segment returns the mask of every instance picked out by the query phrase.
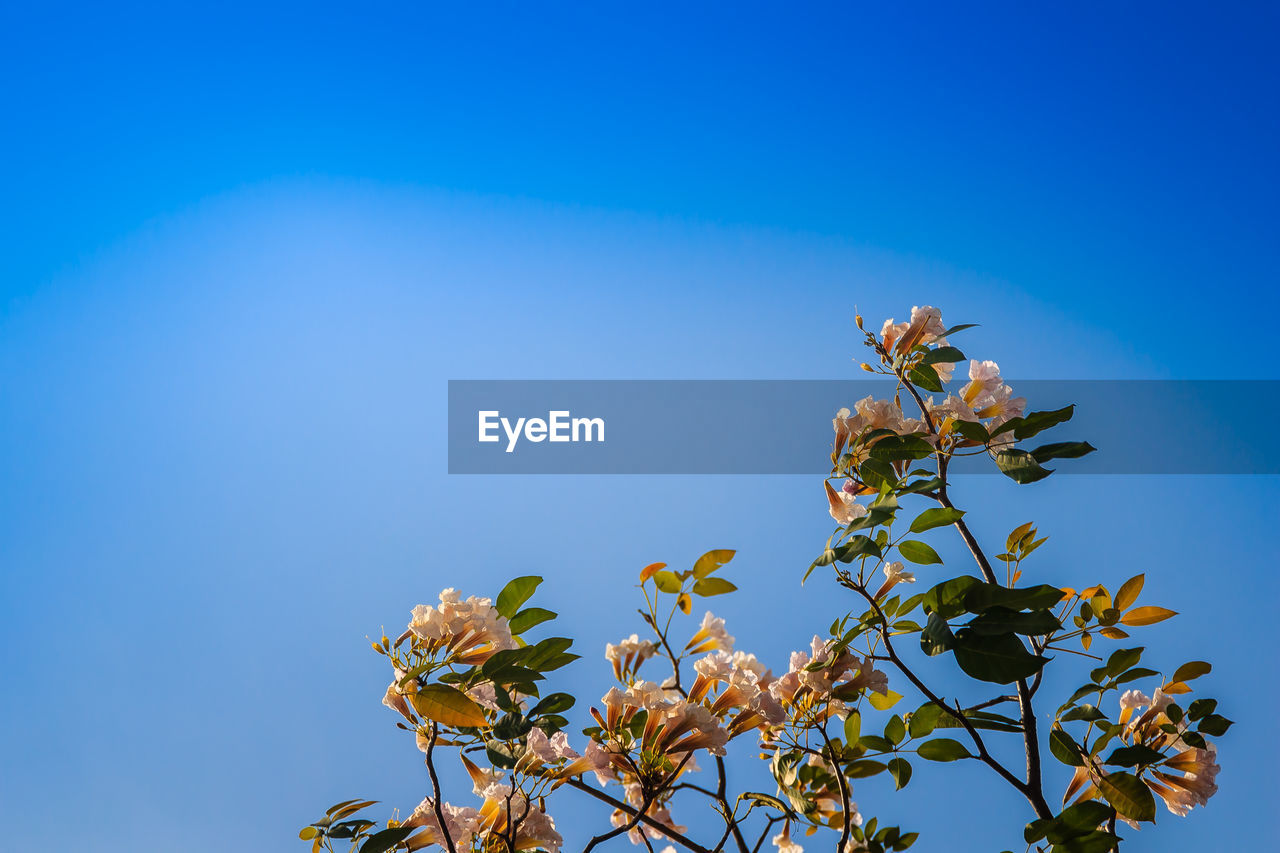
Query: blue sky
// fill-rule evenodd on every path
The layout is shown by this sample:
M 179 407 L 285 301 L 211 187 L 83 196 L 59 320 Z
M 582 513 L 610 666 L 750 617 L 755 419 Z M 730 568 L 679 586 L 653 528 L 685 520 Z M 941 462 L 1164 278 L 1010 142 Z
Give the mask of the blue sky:
M 852 306 L 876 319 L 931 302 L 953 320 L 982 322 L 965 346 L 1024 378 L 1277 378 L 1269 322 L 1277 307 L 1277 10 L 1259 3 L 1214 11 L 1171 3 L 1051 10 L 1004 3 L 964 7 L 742 4 L 615 9 L 494 5 L 481 12 L 387 4 L 373 11 L 318 4 L 180 12 L 143 7 L 41 9 L 9 3 L 0 13 L 5 125 L 0 314 L 0 631 L 7 682 L 0 710 L 0 810 L 15 848 L 133 850 L 291 849 L 295 830 L 330 803 L 360 794 L 410 808 L 423 795 L 422 763 L 378 703 L 387 678 L 364 641 L 449 584 L 491 594 L 512 574 L 546 574 L 545 598 L 588 652 L 564 682 L 588 699 L 604 691 L 602 649 L 631 607 L 613 593 L 648 561 L 687 562 L 709 547 L 736 547 L 742 592 L 723 605 L 740 642 L 777 662 L 837 614 L 841 602 L 797 577 L 829 531 L 818 484 L 794 477 L 450 478 L 445 473 L 444 398 L 447 378 L 838 378 L 852 373 Z M 1075 584 L 1147 571 L 1149 594 L 1186 615 L 1148 632 L 1169 665 L 1203 655 L 1218 664 L 1211 686 L 1239 726 L 1224 741 L 1221 792 L 1203 813 L 1141 833 L 1131 850 L 1255 848 L 1272 835 L 1270 718 L 1274 654 L 1256 602 L 1274 599 L 1273 478 L 1060 478 L 1026 490 L 986 477 L 962 484 L 980 533 L 993 538 L 1032 517 L 1053 537 L 1041 556 L 1045 576 Z M 922 771 L 901 796 L 872 781 L 858 787 L 860 805 L 925 833 L 918 849 L 997 849 L 1017 843 L 990 810 L 1019 807 L 975 767 Z M 581 840 L 589 810 L 565 805 L 566 835 Z M 765 599 L 777 627 L 753 627 Z

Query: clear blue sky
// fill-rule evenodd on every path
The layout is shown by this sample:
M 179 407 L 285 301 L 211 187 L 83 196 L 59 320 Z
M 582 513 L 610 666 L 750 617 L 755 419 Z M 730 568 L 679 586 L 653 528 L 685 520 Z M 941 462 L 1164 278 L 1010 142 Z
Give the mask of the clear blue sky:
M 201 11 L 6 3 L 0 14 L 5 179 L 0 218 L 0 657 L 0 814 L 14 850 L 302 850 L 295 830 L 330 803 L 360 794 L 410 808 L 424 792 L 420 758 L 378 703 L 387 677 L 365 641 L 449 584 L 491 594 L 511 574 L 546 574 L 545 597 L 589 655 L 564 677 L 587 700 L 604 691 L 602 649 L 631 608 L 608 597 L 648 561 L 687 562 L 709 547 L 736 547 L 742 594 L 723 607 L 741 643 L 778 664 L 841 609 L 827 587 L 797 578 L 829 530 L 819 485 L 801 478 L 450 478 L 445 474 L 444 407 L 447 378 L 836 378 L 850 374 L 852 305 L 877 319 L 928 301 L 953 320 L 982 322 L 966 345 L 1016 378 L 1278 378 L 1273 350 L 1278 239 L 1276 6 L 1111 3 L 1086 9 L 1009 4 L 647 5 L 642 10 L 503 4 L 469 12 L 423 4 L 220 6 Z M 1274 602 L 1274 478 L 1060 478 L 1030 489 L 973 477 L 960 487 L 980 533 L 994 538 L 1032 517 L 1053 537 L 1039 559 L 1046 575 L 1075 585 L 1147 571 L 1149 594 L 1186 615 L 1147 632 L 1167 665 L 1202 655 L 1219 664 L 1209 683 L 1238 725 L 1224 741 L 1220 795 L 1201 814 L 1139 834 L 1131 850 L 1261 849 L 1274 837 L 1274 643 L 1262 602 Z M 992 821 L 990 808 L 1019 809 L 979 768 L 923 768 L 901 796 L 872 780 L 855 790 L 863 809 L 924 832 L 918 850 L 1017 848 L 1017 819 Z M 563 806 L 562 827 L 581 840 L 590 809 Z M 752 624 L 767 599 L 777 624 Z

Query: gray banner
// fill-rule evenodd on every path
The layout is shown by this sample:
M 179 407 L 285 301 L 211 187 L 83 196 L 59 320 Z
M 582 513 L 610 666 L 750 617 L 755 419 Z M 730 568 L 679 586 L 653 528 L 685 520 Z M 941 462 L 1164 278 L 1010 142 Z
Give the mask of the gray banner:
M 448 461 L 451 474 L 824 474 L 828 471 L 834 412 L 868 395 L 883 397 L 893 394 L 892 382 L 868 380 L 455 380 L 448 382 Z M 1028 410 L 1049 410 L 1076 403 L 1075 418 L 1026 442 L 1027 448 L 1058 441 L 1087 440 L 1099 449 L 1083 459 L 1053 461 L 1048 466 L 1065 474 L 1280 474 L 1279 456 L 1256 434 L 1280 422 L 1280 381 L 1008 380 L 1015 394 L 1028 399 Z M 992 461 L 981 456 L 958 460 L 952 469 L 960 473 L 996 473 Z M 903 400 L 909 417 L 914 409 Z

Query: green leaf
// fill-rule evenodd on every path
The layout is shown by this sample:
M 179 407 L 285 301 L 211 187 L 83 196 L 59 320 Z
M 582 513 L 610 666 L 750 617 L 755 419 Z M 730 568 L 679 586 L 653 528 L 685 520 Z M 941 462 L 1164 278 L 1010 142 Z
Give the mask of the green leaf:
M 925 593 L 922 602 L 926 612 L 935 613 L 945 619 L 953 618 L 965 612 L 964 599 L 967 592 L 973 586 L 982 583 L 976 578 L 967 575 L 951 579 L 935 586 Z
M 891 487 L 897 483 L 897 475 L 890 464 L 879 459 L 869 458 L 862 463 L 858 469 L 859 480 L 872 488 L 879 489 L 887 485 Z
M 1189 706 L 1188 711 L 1188 716 L 1191 721 L 1196 721 L 1213 713 L 1217 706 L 1217 700 L 1209 698 L 1194 700 Z
M 964 330 L 978 327 L 979 324 L 959 324 L 943 331 L 938 337 L 945 338 Z
M 1081 754 L 1081 750 L 1074 740 L 1066 731 L 1059 727 L 1055 727 L 1051 732 L 1049 740 L 1051 753 L 1061 762 L 1069 766 L 1083 766 L 1084 760 Z
M 942 346 L 931 350 L 924 355 L 920 362 L 925 364 L 948 363 L 956 363 L 964 360 L 965 356 L 959 349 L 949 346 Z
M 912 714 L 908 722 L 908 732 L 912 738 L 919 738 L 926 737 L 934 731 L 940 716 L 943 712 L 939 706 L 931 702 L 927 702 Z
M 1096 706 L 1089 704 L 1074 707 L 1059 718 L 1064 722 L 1077 721 L 1086 721 L 1093 722 L 1109 719 L 1107 715 L 1101 711 Z
M 859 738 L 858 745 L 863 749 L 886 753 L 894 751 L 894 744 L 886 738 L 876 735 L 864 735 Z
M 909 783 L 912 773 L 912 768 L 909 762 L 902 758 L 893 758 L 888 763 L 888 769 L 895 783 L 895 789 L 899 790 L 905 787 Z
M 942 392 L 944 388 L 937 372 L 932 366 L 922 364 L 910 370 L 909 380 L 918 386 L 934 392 Z
M 1209 714 L 1200 721 L 1196 729 L 1202 733 L 1217 737 L 1225 734 L 1234 722 L 1218 714 Z
M 1059 588 L 1046 584 L 1023 588 L 1011 588 L 996 584 L 983 582 L 972 586 L 964 594 L 964 606 L 969 612 L 980 613 L 989 608 L 998 606 L 1012 610 L 1039 610 L 1049 608 L 1056 604 L 1065 596 Z
M 925 510 L 913 520 L 910 526 L 910 533 L 920 533 L 934 528 L 952 524 L 964 516 L 964 512 L 950 507 L 939 507 Z
M 919 479 L 898 488 L 898 494 L 907 494 L 934 491 L 943 485 L 943 481 L 936 477 L 931 477 L 927 479 Z
M 539 624 L 556 618 L 558 614 L 552 611 L 543 608 L 533 607 L 520 611 L 511 618 L 509 626 L 512 633 L 518 635 Z
M 1034 412 L 1022 417 L 1013 418 L 1002 424 L 992 432 L 993 436 L 1012 431 L 1016 439 L 1020 440 L 1031 437 L 1046 429 L 1050 428 L 1071 419 L 1073 415 L 1074 405 L 1069 405 L 1058 410 Z
M 896 746 L 902 742 L 906 735 L 906 727 L 901 717 L 897 715 L 892 715 L 887 722 L 884 731 L 884 735 L 890 742 Z
M 946 738 L 937 738 L 920 744 L 917 750 L 917 754 L 924 759 L 937 762 L 948 762 L 972 757 L 964 745 L 954 739 Z
M 1031 636 L 1041 636 L 1055 631 L 1061 628 L 1061 624 L 1049 610 L 1034 610 L 1030 612 L 1021 612 L 1001 606 L 994 606 L 985 610 L 977 617 L 968 623 L 968 627 L 977 634 L 988 635 L 1015 633 Z
M 736 591 L 737 587 L 726 579 L 718 577 L 703 577 L 695 582 L 692 591 L 696 595 L 707 597 L 724 594 Z
M 542 672 L 550 671 L 561 667 L 579 658 L 579 655 L 564 653 L 573 644 L 571 639 L 560 637 L 553 637 L 542 640 L 532 647 L 532 651 L 524 662 L 529 667 Z
M 1097 450 L 1087 442 L 1061 442 L 1044 445 L 1030 452 L 1036 462 L 1042 463 L 1054 458 L 1079 458 Z
M 1128 767 L 1152 764 L 1158 762 L 1164 757 L 1162 753 L 1145 745 L 1136 744 L 1115 749 L 1105 760 L 1106 764 Z
M 1050 475 L 1052 470 L 1043 468 L 1029 452 L 1015 448 L 998 450 L 995 460 L 999 470 L 1011 479 L 1020 484 L 1026 484 L 1038 481 Z
M 559 714 L 573 707 L 577 700 L 570 694 L 560 692 L 550 694 L 542 699 L 529 711 L 527 716 L 531 719 L 547 714 Z
M 882 552 L 880 548 L 872 538 L 859 534 L 852 537 L 845 543 L 834 549 L 835 559 L 843 563 L 847 563 L 861 556 L 871 556 L 880 557 Z
M 898 545 L 898 549 L 902 556 L 911 562 L 924 565 L 933 564 L 941 564 L 943 561 L 937 553 L 930 545 L 918 540 L 903 540 Z
M 417 692 L 406 697 L 421 716 L 443 725 L 457 728 L 464 727 L 486 727 L 488 722 L 481 707 L 460 690 L 445 684 L 429 683 L 421 687 Z
M 930 456 L 936 451 L 928 442 L 916 435 L 892 435 L 875 442 L 870 449 L 870 458 L 888 462 L 922 459 Z
M 1094 800 L 1088 800 L 1077 804 L 1065 810 L 1056 820 L 1062 827 L 1083 834 L 1089 833 L 1110 819 L 1114 810 L 1105 804 Z
M 360 853 L 383 853 L 391 849 L 417 830 L 418 826 L 400 826 L 395 828 L 385 829 L 369 836 L 360 848 Z
M 961 712 L 973 728 L 986 730 L 1010 732 L 1022 732 L 1021 724 L 1017 721 L 1002 715 L 980 710 L 966 709 Z M 936 728 L 962 728 L 962 724 L 949 714 L 941 714 L 938 720 Z
M 926 626 L 922 631 L 920 640 L 922 651 L 931 656 L 936 656 L 953 649 L 955 638 L 946 620 L 937 611 L 929 614 Z
M 1031 654 L 1015 635 L 981 636 L 967 629 L 963 629 L 957 633 L 953 650 L 957 663 L 964 672 L 973 678 L 991 683 L 1006 684 L 1034 675 L 1049 660 L 1043 656 Z
M 732 560 L 737 551 L 729 549 L 715 549 L 707 552 L 698 558 L 692 569 L 693 577 L 700 579 L 706 577 Z
M 499 594 L 495 605 L 499 614 L 509 619 L 517 613 L 521 607 L 532 595 L 543 579 L 538 576 L 522 576 L 514 579 L 507 584 Z
M 1135 647 L 1135 648 L 1115 650 L 1105 663 L 1105 672 L 1107 676 L 1116 676 L 1132 667 L 1139 662 L 1145 647 Z
M 851 778 L 864 778 L 876 775 L 887 770 L 887 765 L 878 761 L 867 759 L 862 759 L 849 762 L 845 765 L 845 775 Z
M 984 445 L 990 440 L 990 435 L 985 426 L 976 421 L 954 420 L 952 424 L 952 429 L 957 432 L 965 438 L 976 443 Z
M 1099 777 L 1096 781 L 1097 786 L 1104 797 L 1121 815 L 1135 821 L 1155 821 L 1155 802 L 1152 793 L 1142 781 L 1132 774 L 1125 772 L 1118 772 Z

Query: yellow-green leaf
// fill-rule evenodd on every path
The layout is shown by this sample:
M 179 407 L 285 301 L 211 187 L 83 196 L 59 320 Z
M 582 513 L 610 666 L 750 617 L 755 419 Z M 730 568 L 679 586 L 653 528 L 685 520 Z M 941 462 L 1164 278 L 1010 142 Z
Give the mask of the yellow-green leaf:
M 299 838 L 302 840 L 311 840 L 319 834 L 319 830 L 315 827 L 309 826 L 302 829 L 299 833 Z
M 658 570 L 653 576 L 655 584 L 660 591 L 670 594 L 678 593 L 681 586 L 681 582 L 678 576 L 673 572 L 665 570 Z
M 1135 608 L 1126 613 L 1120 620 L 1121 624 L 1129 626 L 1143 626 L 1155 624 L 1177 615 L 1175 611 L 1155 606 L 1145 606 Z
M 891 690 L 886 694 L 880 694 L 873 691 L 868 691 L 867 697 L 872 706 L 877 710 L 885 711 L 893 707 L 896 703 L 902 699 L 902 695 Z
M 706 577 L 698 580 L 694 583 L 693 590 L 694 594 L 705 597 L 729 593 L 734 591 L 738 588 L 726 579 L 718 577 Z
M 452 686 L 438 683 L 431 683 L 421 687 L 418 692 L 407 696 L 420 715 L 440 724 L 453 727 L 486 727 L 488 722 L 481 707 L 468 696 Z
M 1175 672 L 1170 681 L 1175 682 L 1185 682 L 1202 676 L 1210 672 L 1212 668 L 1210 663 L 1202 661 L 1190 661 L 1179 667 Z
M 1118 590 L 1114 599 L 1113 606 L 1121 611 L 1126 610 L 1135 603 L 1144 585 L 1145 575 L 1140 574 L 1125 582 Z
M 707 576 L 732 560 L 737 551 L 729 549 L 715 549 L 707 552 L 697 559 L 692 570 L 693 576 L 700 579 Z
M 1010 552 L 1015 551 L 1018 545 L 1025 536 L 1032 531 L 1033 522 L 1027 522 L 1014 529 L 1007 538 L 1006 543 L 1006 550 Z
M 677 598 L 677 605 L 683 613 L 688 614 L 691 612 L 692 602 L 690 595 L 687 593 L 680 593 Z

